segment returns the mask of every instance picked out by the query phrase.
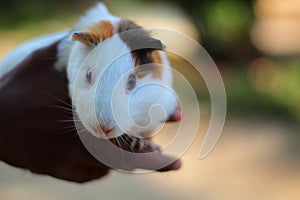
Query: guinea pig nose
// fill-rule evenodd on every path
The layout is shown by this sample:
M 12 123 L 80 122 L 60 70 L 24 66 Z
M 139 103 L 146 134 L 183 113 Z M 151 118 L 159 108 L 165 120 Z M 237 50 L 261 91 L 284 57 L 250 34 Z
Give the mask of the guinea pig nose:
M 107 134 L 114 128 L 103 126 L 101 126 L 101 130 L 106 134 Z
M 177 107 L 173 114 L 169 116 L 169 118 L 165 121 L 169 122 L 173 122 L 180 121 L 182 117 L 182 114 L 180 109 L 178 108 Z

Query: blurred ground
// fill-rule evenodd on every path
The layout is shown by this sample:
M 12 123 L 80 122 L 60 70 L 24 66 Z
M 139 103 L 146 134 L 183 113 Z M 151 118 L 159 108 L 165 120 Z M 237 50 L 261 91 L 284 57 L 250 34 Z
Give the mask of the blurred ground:
M 203 136 L 204 128 L 191 147 L 182 158 L 183 166 L 181 170 L 167 173 L 129 174 L 113 171 L 110 175 L 100 180 L 81 185 L 58 180 L 44 176 L 34 175 L 26 171 L 14 168 L 0 163 L 0 200 L 51 199 L 61 200 L 102 199 L 143 199 L 147 200 L 158 199 L 180 200 L 184 199 L 195 200 L 214 200 L 218 199 L 227 200 L 251 200 L 255 199 L 274 200 L 280 200 L 284 199 L 295 200 L 300 199 L 299 187 L 300 183 L 300 175 L 298 171 L 300 164 L 300 160 L 297 154 L 291 156 L 290 152 L 295 150 L 290 142 L 296 130 L 288 124 L 276 120 L 240 119 L 229 119 L 220 140 L 211 154 L 203 160 L 199 160 L 197 156 Z M 166 128 L 166 132 L 172 132 L 176 125 L 170 125 Z

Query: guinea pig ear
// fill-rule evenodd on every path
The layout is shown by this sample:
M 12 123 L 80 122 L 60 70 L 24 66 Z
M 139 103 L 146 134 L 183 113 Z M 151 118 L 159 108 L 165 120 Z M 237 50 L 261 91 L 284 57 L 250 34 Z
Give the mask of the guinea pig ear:
M 147 41 L 147 47 L 149 47 L 149 49 L 161 50 L 165 50 L 166 47 L 159 39 L 153 38 L 150 37 Z
M 96 46 L 99 42 L 99 40 L 92 34 L 85 32 L 77 32 L 79 33 L 74 33 L 72 36 L 72 41 L 78 41 L 88 46 Z

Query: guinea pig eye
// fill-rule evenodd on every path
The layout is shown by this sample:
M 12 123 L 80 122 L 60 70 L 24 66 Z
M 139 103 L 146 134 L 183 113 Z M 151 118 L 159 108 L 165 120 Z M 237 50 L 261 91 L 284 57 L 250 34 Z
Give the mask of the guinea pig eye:
M 127 90 L 133 90 L 135 88 L 136 84 L 136 79 L 135 75 L 131 74 L 132 75 L 129 75 L 127 83 Z
M 90 69 L 89 68 L 86 74 L 86 83 L 90 85 L 92 82 L 92 70 Z

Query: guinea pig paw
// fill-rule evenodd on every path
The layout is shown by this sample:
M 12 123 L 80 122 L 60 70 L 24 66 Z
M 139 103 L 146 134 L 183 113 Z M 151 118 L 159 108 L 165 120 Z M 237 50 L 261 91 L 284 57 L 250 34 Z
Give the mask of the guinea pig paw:
M 138 153 L 142 153 L 157 152 L 161 153 L 160 150 L 161 150 L 160 146 L 154 143 L 154 142 L 147 138 L 143 138 L 132 136 L 126 135 L 124 135 L 115 140 L 110 141 L 112 142 L 119 147 L 126 151 L 134 152 Z M 122 142 L 117 142 L 120 141 Z
M 152 141 L 150 139 L 137 137 L 132 136 L 131 138 L 132 140 L 131 145 L 132 149 L 136 149 L 138 153 L 139 152 L 144 152 L 142 153 L 158 151 L 160 152 L 160 146 L 156 144 Z
M 148 139 L 144 139 L 145 147 L 145 149 L 149 150 L 150 152 L 159 151 L 157 152 L 161 153 L 160 149 L 161 150 L 160 146 L 156 144 L 152 141 Z

